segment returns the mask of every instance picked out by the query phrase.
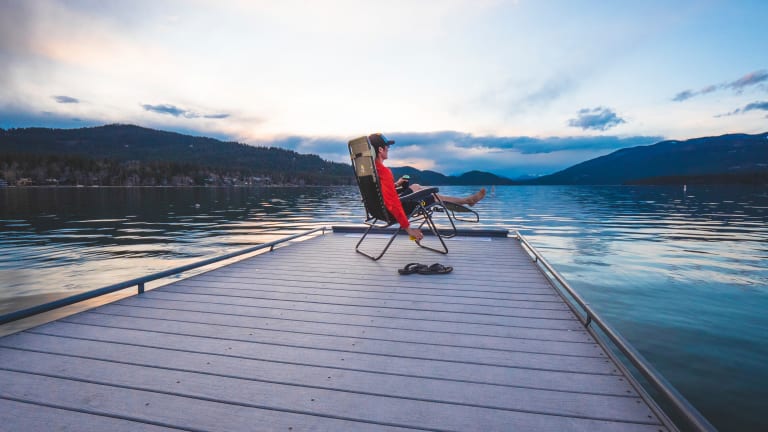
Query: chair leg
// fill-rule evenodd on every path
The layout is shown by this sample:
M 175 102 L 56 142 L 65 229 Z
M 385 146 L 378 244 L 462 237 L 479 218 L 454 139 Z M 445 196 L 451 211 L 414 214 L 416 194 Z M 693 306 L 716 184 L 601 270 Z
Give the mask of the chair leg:
M 434 195 L 436 201 L 435 205 L 440 206 L 440 211 L 444 213 L 450 223 L 450 227 L 447 231 L 447 233 L 440 233 L 442 238 L 451 238 L 455 237 L 458 233 L 454 220 L 452 213 L 441 199 L 436 195 Z M 434 214 L 434 211 L 432 211 L 430 217 Z M 437 226 L 433 222 L 433 225 Z
M 375 261 L 379 260 L 386 252 L 398 234 L 400 230 L 400 228 L 394 231 L 393 235 L 392 235 L 384 248 L 378 256 L 374 256 L 367 253 L 361 250 L 360 246 L 369 233 L 374 227 L 373 225 L 369 225 L 368 229 L 366 230 L 361 238 L 358 242 L 355 249 L 357 252 Z
M 442 247 L 442 250 L 421 244 L 421 242 L 417 242 L 418 246 L 436 252 L 443 254 L 448 254 L 448 248 L 442 236 L 434 223 L 431 218 L 427 218 L 421 223 L 420 228 L 425 223 L 429 226 L 430 230 L 434 236 L 438 239 Z
M 419 226 L 420 230 L 426 223 L 433 235 L 437 238 L 441 245 L 442 249 L 433 248 L 433 247 L 421 244 L 421 242 L 417 242 L 417 245 L 425 249 L 431 250 L 443 254 L 448 254 L 448 248 L 444 240 L 445 236 L 441 234 L 436 225 L 432 219 L 430 211 L 422 206 L 419 206 L 416 211 L 421 213 L 422 221 Z M 451 220 L 451 225 L 453 226 L 454 234 L 451 236 L 455 235 L 456 229 Z
M 458 233 L 456 226 L 454 222 L 454 218 L 452 216 L 452 212 L 449 212 L 442 201 L 443 200 L 439 200 L 439 202 L 443 207 L 444 212 L 451 226 L 450 230 L 449 230 L 448 234 L 442 234 L 442 238 L 451 238 L 455 237 Z

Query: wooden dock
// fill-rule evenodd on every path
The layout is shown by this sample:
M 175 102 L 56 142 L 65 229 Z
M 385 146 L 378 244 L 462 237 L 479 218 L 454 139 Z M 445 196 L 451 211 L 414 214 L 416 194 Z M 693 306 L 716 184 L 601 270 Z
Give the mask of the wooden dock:
M 0 431 L 76 430 L 81 431 L 369 431 L 418 430 L 441 431 L 668 431 L 666 423 L 580 323 L 514 237 L 459 237 L 448 242 L 448 256 L 422 250 L 404 238 L 398 238 L 382 260 L 375 262 L 353 251 L 359 234 L 328 233 L 81 313 L 0 339 Z M 440 263 L 455 267 L 449 275 L 399 275 L 396 270 L 411 262 Z

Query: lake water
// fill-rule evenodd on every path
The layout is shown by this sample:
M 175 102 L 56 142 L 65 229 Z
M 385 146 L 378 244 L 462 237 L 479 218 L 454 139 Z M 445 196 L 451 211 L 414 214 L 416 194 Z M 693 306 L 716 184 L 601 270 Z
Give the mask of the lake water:
M 578 187 L 534 186 L 530 187 L 497 187 L 477 208 L 483 217 L 479 227 L 520 230 L 588 302 L 619 331 L 721 431 L 768 431 L 768 419 L 764 414 L 768 392 L 768 192 L 765 188 L 694 186 L 684 192 L 682 187 Z M 362 222 L 363 214 L 356 188 L 0 188 L 0 313 L 145 275 L 320 226 Z M 466 187 L 441 187 L 441 193 L 460 195 L 474 191 Z

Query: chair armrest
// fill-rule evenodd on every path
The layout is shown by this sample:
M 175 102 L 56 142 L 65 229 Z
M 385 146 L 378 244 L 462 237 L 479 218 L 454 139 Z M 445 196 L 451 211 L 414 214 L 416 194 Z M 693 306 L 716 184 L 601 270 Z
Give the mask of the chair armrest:
M 440 189 L 436 187 L 431 187 L 429 188 L 425 188 L 407 195 L 401 196 L 400 198 L 401 202 L 412 201 L 416 201 L 433 194 L 437 193 Z

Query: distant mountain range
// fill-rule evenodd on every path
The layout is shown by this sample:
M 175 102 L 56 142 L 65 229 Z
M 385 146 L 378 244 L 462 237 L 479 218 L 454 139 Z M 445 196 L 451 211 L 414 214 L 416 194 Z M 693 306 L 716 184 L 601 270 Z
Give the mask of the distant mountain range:
M 651 145 L 621 149 L 610 154 L 583 162 L 553 174 L 522 182 L 526 184 L 559 184 L 582 185 L 696 183 L 747 183 L 764 184 L 768 183 L 768 133 L 754 135 L 742 134 L 731 134 L 714 137 L 707 137 L 678 141 L 670 140 Z
M 325 161 L 316 155 L 307 155 L 276 147 L 267 148 L 161 131 L 130 125 L 108 125 L 99 127 L 76 129 L 31 128 L 0 130 L 0 177 L 11 182 L 24 175 L 41 178 L 72 176 L 78 166 L 81 178 L 97 184 L 166 184 L 172 172 L 175 183 L 181 178 L 187 184 L 204 184 L 212 178 L 240 178 L 252 176 L 270 179 L 273 184 L 355 184 L 349 164 Z M 627 148 L 584 162 L 550 175 L 524 180 L 515 180 L 480 171 L 471 171 L 458 176 L 447 176 L 437 172 L 406 167 L 393 167 L 395 178 L 408 173 L 413 182 L 430 185 L 532 185 L 573 184 L 577 185 L 695 183 L 741 183 L 768 184 L 768 132 L 755 135 L 735 134 L 678 141 L 665 141 L 652 145 Z M 106 171 L 120 170 L 120 175 L 109 175 Z M 136 167 L 143 164 L 142 171 Z M 142 179 L 142 175 L 153 180 Z

